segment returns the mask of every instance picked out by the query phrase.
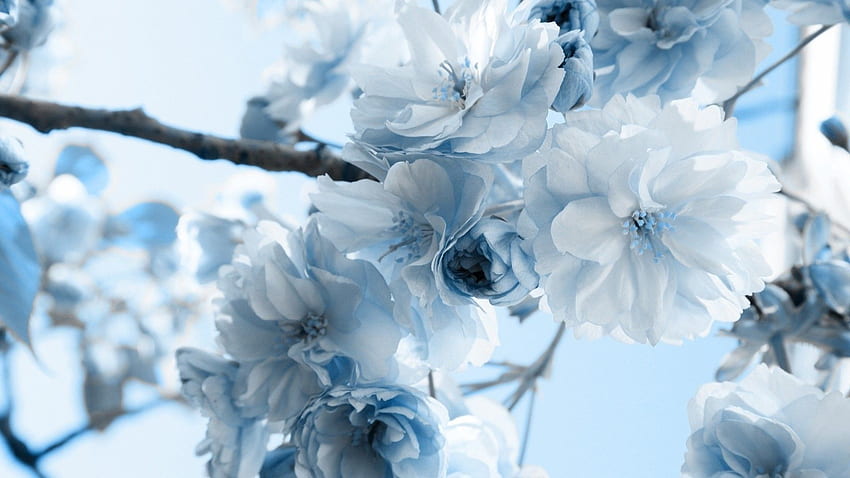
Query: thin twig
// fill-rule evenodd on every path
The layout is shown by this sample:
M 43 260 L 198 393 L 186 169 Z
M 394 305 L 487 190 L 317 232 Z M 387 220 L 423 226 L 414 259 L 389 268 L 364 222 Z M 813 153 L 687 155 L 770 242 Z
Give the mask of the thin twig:
M 441 14 L 439 3 L 439 1 L 437 0 L 432 0 L 433 7 L 435 12 L 439 14 Z
M 802 205 L 811 213 L 816 213 L 821 211 L 803 197 L 795 193 L 790 192 L 784 186 L 778 193 Z M 836 227 L 846 234 L 850 236 L 850 227 L 847 226 L 837 221 L 830 217 L 830 224 Z
M 507 408 L 511 411 L 515 407 L 528 390 L 535 386 L 537 379 L 545 373 L 548 369 L 554 356 L 554 353 L 565 331 L 565 323 L 561 322 L 558 330 L 546 350 L 527 368 L 523 374 L 519 384 L 513 394 L 506 400 L 508 403 Z
M 334 179 L 351 180 L 366 178 L 367 174 L 358 168 L 344 162 L 327 148 L 323 147 L 302 151 L 289 146 L 267 141 L 230 139 L 181 129 L 166 125 L 149 116 L 140 108 L 125 110 L 96 109 L 65 105 L 10 95 L 0 94 L 0 116 L 28 124 L 42 133 L 77 127 L 111 132 L 147 140 L 187 151 L 204 160 L 225 159 L 237 164 L 254 166 L 270 171 L 297 171 L 313 177 L 328 174 Z
M 433 375 L 433 371 L 429 370 L 428 377 L 428 384 L 429 396 L 436 399 L 436 390 Z
M 534 408 L 536 400 L 537 387 L 535 385 L 532 389 L 527 413 L 523 439 L 518 459 L 518 464 L 521 468 L 524 462 L 524 458 L 529 440 L 530 434 L 530 430 Z
M 812 41 L 835 25 L 826 25 L 804 38 L 797 46 L 756 76 L 748 83 L 744 86 L 734 95 L 725 101 L 722 106 L 725 112 L 727 118 L 731 116 L 734 110 L 735 104 L 738 98 L 759 84 L 762 79 L 768 74 L 787 61 L 795 56 L 806 46 Z

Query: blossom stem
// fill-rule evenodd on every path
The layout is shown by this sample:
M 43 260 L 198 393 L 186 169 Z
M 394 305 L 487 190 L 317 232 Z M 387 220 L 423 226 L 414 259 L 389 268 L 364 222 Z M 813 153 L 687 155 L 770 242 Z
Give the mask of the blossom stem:
M 428 384 L 429 396 L 432 398 L 436 399 L 436 392 L 434 380 L 433 375 L 433 371 L 429 369 L 428 378 Z
M 769 341 L 771 349 L 779 367 L 783 369 L 786 373 L 792 374 L 790 362 L 782 335 L 777 333 L 770 337 Z
M 224 159 L 236 164 L 255 166 L 269 171 L 296 171 L 313 177 L 328 174 L 334 179 L 351 180 L 369 177 L 365 172 L 344 162 L 327 148 L 322 147 L 304 151 L 269 141 L 237 140 L 181 129 L 166 125 L 149 116 L 140 108 L 128 110 L 114 110 L 86 108 L 30 99 L 14 95 L 0 94 L 0 116 L 27 124 L 42 133 L 77 127 L 110 132 L 147 140 L 187 151 L 204 160 Z
M 518 464 L 521 468 L 524 462 L 524 458 L 529 440 L 530 434 L 530 429 L 532 421 L 533 413 L 536 400 L 537 387 L 535 385 L 531 390 L 531 394 L 527 413 L 523 439 L 518 459 Z
M 778 193 L 793 201 L 801 204 L 810 212 L 817 212 L 820 210 L 817 208 L 808 201 L 799 195 L 796 194 L 789 191 L 783 187 Z M 850 236 L 850 227 L 836 221 L 830 217 L 830 222 L 844 233 Z
M 441 14 L 441 12 L 438 0 L 432 0 L 433 7 L 435 12 L 439 14 Z
M 566 328 L 565 323 L 561 322 L 558 330 L 547 348 L 525 371 L 521 376 L 520 383 L 514 393 L 507 400 L 508 403 L 507 408 L 512 411 L 524 395 L 535 386 L 538 378 L 547 373 L 550 367 L 556 349 L 562 338 Z
M 748 83 L 744 86 L 735 94 L 724 102 L 722 106 L 725 112 L 727 118 L 731 116 L 734 110 L 735 105 L 738 98 L 758 85 L 764 77 L 778 67 L 798 54 L 806 45 L 835 25 L 824 25 L 818 30 L 804 38 L 797 46 L 756 76 Z

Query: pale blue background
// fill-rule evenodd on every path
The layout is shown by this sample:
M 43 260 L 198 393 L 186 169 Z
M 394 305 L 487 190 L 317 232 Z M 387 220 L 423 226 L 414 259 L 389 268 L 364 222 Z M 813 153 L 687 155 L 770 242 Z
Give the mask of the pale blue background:
M 74 0 L 67 13 L 67 37 L 72 40 L 70 56 L 56 66 L 68 73 L 65 87 L 57 91 L 60 101 L 113 108 L 143 105 L 152 115 L 174 125 L 230 136 L 236 135 L 245 99 L 262 89 L 261 71 L 281 53 L 281 32 L 260 32 L 241 11 L 225 9 L 217 0 Z M 610 340 L 586 341 L 564 340 L 558 353 L 551 378 L 541 385 L 526 462 L 544 466 L 553 477 L 678 477 L 688 433 L 686 404 L 700 384 L 710 381 L 720 358 L 734 346 L 733 340 L 713 336 L 680 346 L 629 346 Z M 42 469 L 51 477 L 175 477 L 201 476 L 204 459 L 193 457 L 194 445 L 203 438 L 205 421 L 195 412 L 176 406 L 167 406 L 118 422 L 103 434 L 91 433 L 44 460 Z M 203 204 L 221 181 L 239 169 L 225 162 L 202 162 L 190 155 L 161 146 L 107 134 L 54 133 L 47 144 L 29 129 L 9 124 L 5 129 L 21 136 L 32 156 L 34 176 L 46 173 L 60 145 L 67 140 L 92 142 L 110 162 L 113 182 L 106 195 L 115 209 L 143 198 L 157 198 L 188 206 Z M 15 353 L 14 370 L 18 386 L 15 424 L 36 448 L 85 423 L 79 389 L 81 377 L 72 375 L 75 354 L 71 332 L 59 331 L 40 344 L 42 363 L 37 365 L 26 353 Z M 793 123 L 793 65 L 771 74 L 770 86 L 752 94 L 739 104 L 742 144 L 778 159 L 790 151 Z M 542 313 L 521 327 L 503 321 L 501 334 L 504 345 L 496 356 L 523 363 L 533 360 L 557 327 Z M 279 174 L 281 198 L 302 198 L 307 180 L 296 174 Z M 10 459 L 4 446 L 0 446 L 0 477 L 30 476 Z M 778 37 L 773 57 L 792 46 L 796 32 L 785 28 Z M 279 207 L 294 214 L 304 213 L 304 201 L 281 201 Z M 344 106 L 322 117 L 330 122 L 347 115 Z M 518 423 L 524 423 L 524 408 L 519 406 Z

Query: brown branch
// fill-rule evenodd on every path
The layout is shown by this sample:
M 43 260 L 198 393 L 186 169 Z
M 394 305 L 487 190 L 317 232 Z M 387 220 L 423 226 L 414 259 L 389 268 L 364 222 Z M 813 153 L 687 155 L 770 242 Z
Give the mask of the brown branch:
M 289 146 L 267 141 L 230 139 L 181 129 L 166 125 L 149 116 L 140 108 L 125 110 L 98 109 L 70 106 L 11 95 L 0 94 L 0 116 L 24 123 L 43 133 L 76 127 L 105 131 L 147 140 L 187 151 L 204 160 L 225 159 L 236 164 L 254 166 L 269 171 L 296 171 L 314 177 L 326 174 L 337 180 L 355 180 L 369 177 L 364 171 L 343 161 L 327 148 L 320 146 L 314 149 L 302 151 Z

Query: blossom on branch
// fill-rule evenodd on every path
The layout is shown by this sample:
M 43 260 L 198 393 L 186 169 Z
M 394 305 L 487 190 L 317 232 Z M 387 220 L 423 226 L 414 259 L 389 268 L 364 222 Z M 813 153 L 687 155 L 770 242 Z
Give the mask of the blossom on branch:
M 397 15 L 410 49 L 410 61 L 403 66 L 385 68 L 367 65 L 353 69 L 353 77 L 364 93 L 355 103 L 352 112 L 357 141 L 385 153 L 402 153 L 427 151 L 455 157 L 472 157 L 488 161 L 509 161 L 530 153 L 539 146 L 545 135 L 547 110 L 554 99 L 563 78 L 563 71 L 558 68 L 564 59 L 561 49 L 555 42 L 558 27 L 537 21 L 515 20 L 508 15 L 506 0 L 460 0 L 441 16 L 428 9 L 405 5 Z
M 676 341 L 707 333 L 713 320 L 734 321 L 748 304 L 745 296 L 764 287 L 763 281 L 771 272 L 754 240 L 764 233 L 769 223 L 762 208 L 779 186 L 766 164 L 739 150 L 735 136 L 735 121 L 722 121 L 722 112 L 717 106 L 699 110 L 693 101 L 680 101 L 661 108 L 657 97 L 637 98 L 616 96 L 601 110 L 567 114 L 567 122 L 554 128 L 544 148 L 524 162 L 526 217 L 522 234 L 530 240 L 548 302 L 556 318 L 577 327 L 577 333 L 612 334 L 622 339 L 640 342 Z

